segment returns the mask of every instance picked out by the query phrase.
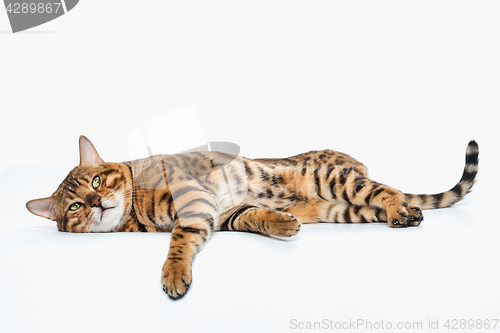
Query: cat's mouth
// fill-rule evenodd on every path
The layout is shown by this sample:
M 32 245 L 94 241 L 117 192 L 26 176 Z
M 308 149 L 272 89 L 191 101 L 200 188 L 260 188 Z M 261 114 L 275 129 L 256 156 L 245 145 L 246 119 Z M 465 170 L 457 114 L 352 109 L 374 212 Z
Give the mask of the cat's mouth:
M 97 207 L 92 207 L 92 213 L 91 232 L 105 232 L 114 231 L 120 223 L 123 217 L 124 211 L 124 204 L 122 199 L 119 197 L 117 198 L 103 198 L 100 203 L 102 203 Z
M 109 215 L 110 211 L 111 210 L 115 208 L 116 208 L 116 206 L 108 207 L 101 206 L 101 212 L 99 222 L 103 222 L 102 221 L 104 217 L 106 215 L 104 214 Z

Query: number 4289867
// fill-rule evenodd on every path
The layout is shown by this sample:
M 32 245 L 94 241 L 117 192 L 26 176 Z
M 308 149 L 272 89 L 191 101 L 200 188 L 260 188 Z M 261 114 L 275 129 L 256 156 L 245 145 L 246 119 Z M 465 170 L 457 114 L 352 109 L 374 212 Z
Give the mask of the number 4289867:
M 6 9 L 8 13 L 20 14 L 35 13 L 58 13 L 59 10 L 63 10 L 61 7 L 61 3 L 37 3 L 34 2 L 30 3 L 9 3 Z
M 467 320 L 465 319 L 457 320 L 459 319 L 448 319 L 443 326 L 447 329 L 485 329 L 487 330 L 496 328 L 499 321 L 499 319 L 490 319 L 492 320 L 486 319 L 482 320 L 481 318 L 476 320 L 472 319 Z

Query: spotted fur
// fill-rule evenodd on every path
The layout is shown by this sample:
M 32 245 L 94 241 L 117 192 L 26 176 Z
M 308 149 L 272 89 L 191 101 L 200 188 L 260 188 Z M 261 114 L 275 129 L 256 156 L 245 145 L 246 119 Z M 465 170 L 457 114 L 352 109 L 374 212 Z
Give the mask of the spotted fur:
M 90 141 L 82 136 L 80 140 L 80 164 L 70 172 L 51 197 L 29 201 L 26 206 L 32 213 L 56 221 L 58 230 L 68 232 L 172 232 L 170 249 L 162 270 L 162 283 L 164 289 L 173 300 L 184 296 L 192 282 L 191 269 L 192 261 L 214 231 L 243 231 L 281 237 L 294 236 L 299 232 L 302 224 L 318 222 L 387 222 L 390 227 L 418 226 L 423 219 L 422 210 L 448 207 L 461 200 L 473 187 L 478 168 L 478 144 L 472 140 L 467 147 L 464 173 L 458 184 L 448 191 L 432 195 L 424 194 L 407 194 L 369 179 L 366 167 L 348 155 L 330 150 L 314 151 L 282 159 L 251 159 L 215 152 L 197 152 L 175 155 L 158 155 L 145 159 L 119 163 L 104 163 Z

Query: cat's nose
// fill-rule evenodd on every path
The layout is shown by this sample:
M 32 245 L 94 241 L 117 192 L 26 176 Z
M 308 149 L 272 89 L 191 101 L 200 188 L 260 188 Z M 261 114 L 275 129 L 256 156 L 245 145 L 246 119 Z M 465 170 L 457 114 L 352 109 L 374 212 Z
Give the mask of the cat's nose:
M 91 207 L 100 207 L 101 205 L 101 197 L 98 195 L 96 195 L 91 202 Z

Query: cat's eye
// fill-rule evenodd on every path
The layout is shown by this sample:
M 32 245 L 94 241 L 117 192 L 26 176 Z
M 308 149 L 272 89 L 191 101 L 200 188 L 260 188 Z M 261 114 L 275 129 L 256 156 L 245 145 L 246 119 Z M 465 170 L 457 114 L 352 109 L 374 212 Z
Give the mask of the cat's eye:
M 93 188 L 96 189 L 99 187 L 100 183 L 100 178 L 99 176 L 95 176 L 93 179 L 92 184 Z
M 79 203 L 73 203 L 70 207 L 71 212 L 72 211 L 75 211 L 80 208 L 81 204 Z

